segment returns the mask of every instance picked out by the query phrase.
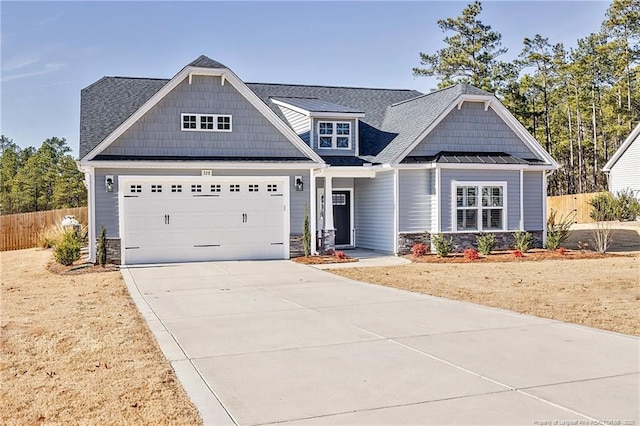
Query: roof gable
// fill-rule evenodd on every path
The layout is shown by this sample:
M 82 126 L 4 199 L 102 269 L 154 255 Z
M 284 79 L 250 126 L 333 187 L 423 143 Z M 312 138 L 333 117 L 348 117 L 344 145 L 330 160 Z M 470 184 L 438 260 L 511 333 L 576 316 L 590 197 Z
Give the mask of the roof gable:
M 611 170 L 632 144 L 640 138 L 640 122 L 632 131 L 622 144 L 605 165 L 603 169 L 604 172 L 610 172 Z

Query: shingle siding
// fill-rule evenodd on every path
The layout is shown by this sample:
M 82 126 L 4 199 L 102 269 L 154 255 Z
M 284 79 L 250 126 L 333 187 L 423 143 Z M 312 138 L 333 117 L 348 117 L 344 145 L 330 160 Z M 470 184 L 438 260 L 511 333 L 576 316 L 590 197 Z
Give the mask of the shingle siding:
M 454 208 L 452 204 L 452 195 L 453 181 L 464 182 L 464 181 L 475 182 L 507 182 L 507 230 L 514 230 L 520 228 L 520 171 L 463 170 L 450 170 L 443 169 L 441 172 L 441 227 L 442 232 L 454 232 L 452 221 L 452 212 Z
M 629 189 L 633 190 L 636 196 L 640 199 L 640 138 L 636 138 L 628 147 L 611 169 L 609 176 L 609 186 L 611 193 L 615 193 Z
M 311 127 L 310 118 L 301 113 L 288 108 L 282 106 L 278 106 L 290 127 L 304 140 L 309 146 L 309 134 Z
M 355 179 L 355 213 L 356 245 L 360 247 L 392 253 L 394 249 L 394 211 L 394 172 L 378 173 L 375 179 Z
M 430 156 L 442 152 L 477 152 L 506 153 L 516 157 L 532 159 L 537 157 L 499 116 L 490 107 L 486 112 L 482 102 L 464 102 L 461 109 L 454 108 L 411 152 L 408 156 Z
M 404 233 L 430 232 L 432 227 L 432 205 L 435 187 L 434 184 L 433 170 L 427 169 L 421 170 L 399 170 L 399 232 Z
M 270 157 L 305 157 L 292 143 L 228 82 L 223 87 L 219 77 L 201 76 L 194 76 L 191 85 L 186 78 L 103 152 L 104 155 L 224 156 Z M 181 113 L 222 114 L 230 114 L 232 118 L 232 132 L 181 131 Z
M 96 212 L 96 232 L 100 232 L 100 226 L 104 225 L 107 231 L 107 237 L 119 237 L 119 208 L 117 178 L 122 175 L 133 176 L 189 176 L 200 177 L 200 170 L 178 169 L 165 170 L 159 169 L 98 169 L 95 176 Z M 303 175 L 306 182 L 309 170 L 266 170 L 262 171 L 240 170 L 213 170 L 213 176 L 290 176 L 290 232 L 294 234 L 301 233 L 303 229 L 303 215 L 305 204 L 309 205 L 309 185 L 305 185 L 303 191 L 296 191 L 294 180 L 295 175 Z M 111 193 L 106 192 L 104 184 L 106 175 L 113 175 L 117 185 Z

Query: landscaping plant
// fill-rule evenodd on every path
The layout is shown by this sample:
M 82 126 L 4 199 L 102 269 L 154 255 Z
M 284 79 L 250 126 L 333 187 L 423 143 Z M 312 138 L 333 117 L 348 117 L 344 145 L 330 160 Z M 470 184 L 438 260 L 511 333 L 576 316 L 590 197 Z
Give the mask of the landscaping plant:
M 640 214 L 640 201 L 635 197 L 633 192 L 630 188 L 626 190 L 618 192 L 615 198 L 615 213 L 617 221 L 634 221 Z
M 435 234 L 432 239 L 433 244 L 435 249 L 438 256 L 443 257 L 447 257 L 453 249 L 453 238 L 451 237 L 447 240 L 443 234 Z
M 56 245 L 55 245 L 53 250 L 55 261 L 63 265 L 68 266 L 80 258 L 81 244 L 76 235 L 73 231 L 67 231 L 63 236 L 60 242 Z
M 531 247 L 533 243 L 533 238 L 530 232 L 517 230 L 513 234 L 515 241 L 515 246 L 516 250 L 523 252 L 521 253 L 526 253 Z
M 344 251 L 336 251 L 334 255 L 336 258 L 341 259 L 346 259 L 347 257 L 347 256 Z
M 616 202 L 614 198 L 609 192 L 598 194 L 591 199 L 588 203 L 592 206 L 592 210 L 590 213 L 590 217 L 597 222 L 602 221 L 610 221 L 615 219 Z
M 517 258 L 522 258 L 524 255 L 522 251 L 520 250 L 517 250 L 513 251 L 513 256 Z
M 489 255 L 494 248 L 495 248 L 496 242 L 495 234 L 491 233 L 479 233 L 476 238 L 476 242 L 477 248 L 480 253 L 484 255 Z
M 106 265 L 107 261 L 106 237 L 106 231 L 105 227 L 101 225 L 101 233 L 98 239 L 97 248 L 97 263 L 104 267 Z
M 595 223 L 595 226 L 592 230 L 592 236 L 591 241 L 596 251 L 603 254 L 606 253 L 612 241 L 613 241 L 614 231 L 610 223 L 606 222 L 599 222 L 601 221 Z
M 569 230 L 572 224 L 574 223 L 575 213 L 569 214 L 556 219 L 556 211 L 552 209 L 547 220 L 547 239 L 544 247 L 549 250 L 555 250 L 563 244 L 568 237 Z
M 304 214 L 303 231 L 302 240 L 305 256 L 309 256 L 311 248 L 311 236 L 309 220 L 309 213 L 307 205 L 305 205 Z
M 430 252 L 430 247 L 422 243 L 415 243 L 411 249 L 411 251 L 412 255 L 416 257 L 420 257 L 425 255 Z
M 473 260 L 477 260 L 479 257 L 478 250 L 477 250 L 473 248 L 468 248 L 464 250 L 464 256 L 466 259 Z

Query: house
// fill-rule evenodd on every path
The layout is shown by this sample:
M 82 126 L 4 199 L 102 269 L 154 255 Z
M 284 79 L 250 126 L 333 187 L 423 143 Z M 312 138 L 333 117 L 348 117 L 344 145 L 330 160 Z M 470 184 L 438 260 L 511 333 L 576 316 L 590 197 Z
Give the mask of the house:
M 81 91 L 80 168 L 84 172 L 88 189 L 90 257 L 96 259 L 96 239 L 104 225 L 109 257 L 124 264 L 235 259 L 285 259 L 303 252 L 302 239 L 305 211 L 309 214 L 313 253 L 336 247 L 357 247 L 404 255 L 417 242 L 429 243 L 431 234 L 442 233 L 452 237 L 459 249 L 475 243 L 475 235 L 483 230 L 495 233 L 501 245 L 511 245 L 513 230 L 528 230 L 541 244 L 545 230 L 546 175 L 557 168 L 556 162 L 493 95 L 463 83 L 427 94 L 409 90 L 246 83 L 220 63 L 201 55 L 170 79 L 104 77 Z
M 608 175 L 608 181 L 609 191 L 614 194 L 623 191 L 631 190 L 640 200 L 640 170 L 638 167 L 640 164 L 640 122 L 605 165 L 603 171 Z

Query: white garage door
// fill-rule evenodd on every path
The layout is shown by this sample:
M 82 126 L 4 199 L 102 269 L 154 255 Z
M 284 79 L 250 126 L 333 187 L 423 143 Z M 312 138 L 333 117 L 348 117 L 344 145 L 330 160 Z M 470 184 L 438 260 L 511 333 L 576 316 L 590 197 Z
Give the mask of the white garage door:
M 267 259 L 288 258 L 289 244 L 288 177 L 263 178 L 238 177 L 234 178 L 166 177 L 143 177 L 121 176 L 119 180 L 119 193 L 121 210 L 120 227 L 124 264 L 226 260 Z

